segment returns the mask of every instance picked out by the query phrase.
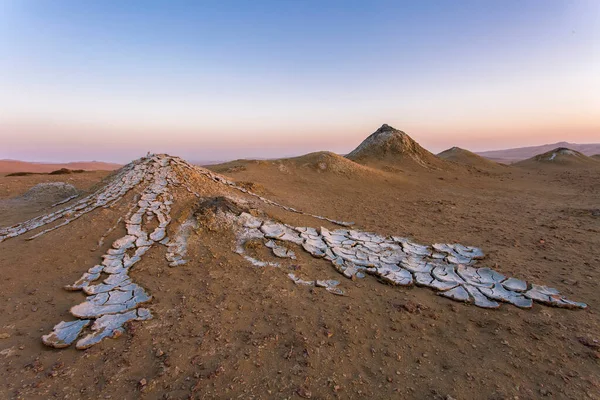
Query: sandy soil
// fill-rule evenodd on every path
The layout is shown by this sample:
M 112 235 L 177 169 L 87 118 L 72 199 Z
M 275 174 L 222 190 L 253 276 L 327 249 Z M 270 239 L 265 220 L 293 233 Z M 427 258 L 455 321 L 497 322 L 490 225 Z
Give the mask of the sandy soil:
M 155 297 L 150 306 L 155 319 L 131 324 L 122 338 L 106 341 L 86 351 L 48 349 L 39 340 L 58 321 L 69 318 L 67 309 L 83 299 L 83 294 L 65 292 L 62 287 L 75 281 L 86 269 L 98 262 L 105 248 L 98 248 L 98 239 L 124 213 L 123 202 L 111 208 L 94 211 L 69 225 L 32 241 L 20 237 L 0 243 L 0 271 L 3 277 L 0 295 L 0 398 L 32 399 L 63 398 L 162 399 L 240 398 L 491 399 L 535 399 L 539 398 L 600 399 L 600 342 L 600 327 L 598 285 L 600 278 L 600 170 L 521 170 L 513 166 L 500 173 L 485 173 L 466 168 L 449 171 L 399 168 L 364 175 L 331 173 L 308 168 L 252 163 L 228 172 L 233 180 L 249 182 L 272 199 L 303 210 L 341 220 L 354 221 L 361 229 L 412 237 L 420 243 L 455 242 L 482 247 L 487 256 L 483 263 L 509 275 L 556 287 L 572 299 L 589 303 L 588 310 L 572 311 L 535 305 L 532 310 L 522 310 L 506 305 L 497 310 L 485 310 L 451 301 L 423 288 L 401 288 L 384 285 L 369 277 L 354 281 L 343 279 L 328 263 L 298 251 L 299 259 L 280 268 L 254 268 L 233 252 L 231 232 L 203 229 L 191 238 L 187 266 L 167 268 L 162 249 L 154 249 L 130 274 Z M 0 177 L 0 198 L 15 197 L 40 181 L 66 181 L 85 191 L 91 189 L 107 173 L 87 173 L 74 176 Z M 342 281 L 346 298 L 296 285 L 286 276 L 292 266 L 306 274 Z M 320 226 L 318 220 L 266 207 L 272 216 L 295 225 Z M 39 205 L 2 214 L 1 225 L 40 213 Z M 176 220 L 193 201 L 181 199 L 173 211 Z M 107 243 L 125 233 L 122 227 L 110 234 Z M 266 250 L 258 255 L 269 259 Z

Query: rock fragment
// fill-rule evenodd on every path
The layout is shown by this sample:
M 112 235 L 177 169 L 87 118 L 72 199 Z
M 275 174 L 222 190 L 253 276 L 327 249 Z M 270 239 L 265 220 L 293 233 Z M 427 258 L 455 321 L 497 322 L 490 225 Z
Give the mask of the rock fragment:
M 52 333 L 42 336 L 42 340 L 45 345 L 56 348 L 64 348 L 70 346 L 77 338 L 80 334 L 82 330 L 90 324 L 90 320 L 85 319 L 83 320 L 78 320 L 66 322 L 62 321 L 54 327 Z

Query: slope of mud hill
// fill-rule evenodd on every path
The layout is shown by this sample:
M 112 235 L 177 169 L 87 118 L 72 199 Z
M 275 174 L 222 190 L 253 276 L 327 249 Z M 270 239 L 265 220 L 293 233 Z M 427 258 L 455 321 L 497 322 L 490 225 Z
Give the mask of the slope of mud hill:
M 221 212 L 243 210 L 294 226 L 338 228 L 334 223 L 267 203 L 199 171 L 176 165 L 177 179 L 169 185 L 172 200 L 158 199 L 171 209 L 167 235 L 174 239 L 185 228 L 189 234 L 184 264 L 170 268 L 166 257 L 173 248 L 155 243 L 128 275 L 153 297 L 145 306 L 154 318 L 127 323 L 120 337 L 106 340 L 86 350 L 45 348 L 40 339 L 59 321 L 73 319 L 67 310 L 87 297 L 81 293 L 62 290 L 101 260 L 113 241 L 128 233 L 121 216 L 131 214 L 131 205 L 150 207 L 142 189 L 132 188 L 121 200 L 90 211 L 61 228 L 31 240 L 25 240 L 44 228 L 0 242 L 0 270 L 4 278 L 0 298 L 0 398 L 165 399 L 241 398 L 458 399 L 599 398 L 600 373 L 598 297 L 600 226 L 598 207 L 600 172 L 591 170 L 533 172 L 517 169 L 501 176 L 457 174 L 415 173 L 403 182 L 393 174 L 381 174 L 380 179 L 354 179 L 302 169 L 294 179 L 284 179 L 278 168 L 251 168 L 229 172 L 230 179 L 258 184 L 279 204 L 336 220 L 355 222 L 354 229 L 412 238 L 417 243 L 460 243 L 481 248 L 487 255 L 480 263 L 504 274 L 557 288 L 568 297 L 587 303 L 589 308 L 577 311 L 536 305 L 530 310 L 506 305 L 491 311 L 447 299 L 426 288 L 393 286 L 379 282 L 374 275 L 347 280 L 325 260 L 314 258 L 295 245 L 296 260 L 276 258 L 266 247 L 249 242 L 244 250 L 253 258 L 280 263 L 280 267 L 255 267 L 235 251 L 236 236 L 217 217 Z M 288 273 L 307 279 L 338 280 L 346 296 L 337 296 L 321 288 L 293 283 Z M 27 191 L 15 180 L 7 180 L 6 197 L 14 197 Z M 81 173 L 88 181 L 76 185 L 78 189 L 97 188 L 101 177 Z M 28 177 L 31 187 L 48 177 Z M 157 226 L 155 217 L 148 226 Z
M 591 156 L 592 158 L 600 160 L 600 154 L 596 154 Z
M 452 147 L 436 155 L 440 158 L 448 161 L 452 161 L 461 164 L 471 166 L 477 168 L 489 170 L 496 170 L 505 168 L 505 166 L 493 161 L 487 159 L 469 151 L 458 147 Z
M 600 167 L 600 163 L 596 159 L 587 156 L 577 151 L 566 148 L 557 148 L 545 153 L 537 155 L 529 159 L 518 162 L 513 165 L 528 168 L 556 167 L 565 168 L 591 168 Z
M 285 174 L 304 174 L 308 172 L 312 172 L 320 174 L 334 174 L 351 178 L 359 176 L 381 175 L 381 171 L 356 163 L 344 157 L 334 153 L 325 151 L 311 153 L 297 157 L 272 160 L 237 160 L 227 163 L 207 166 L 207 168 L 220 173 L 228 173 L 242 171 L 248 169 L 264 168 L 273 170 L 277 170 Z
M 372 134 L 368 137 L 356 148 L 346 156 L 349 159 L 363 164 L 381 167 L 387 165 L 392 167 L 397 166 L 413 168 L 447 168 L 451 165 L 445 162 L 422 147 L 407 134 L 388 125 L 384 124 Z

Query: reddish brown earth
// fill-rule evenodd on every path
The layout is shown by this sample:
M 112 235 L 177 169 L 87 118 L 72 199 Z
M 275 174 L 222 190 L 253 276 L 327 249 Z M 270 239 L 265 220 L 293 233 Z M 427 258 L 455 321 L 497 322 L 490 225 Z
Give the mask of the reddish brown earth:
M 19 172 L 46 173 L 58 170 L 62 168 L 66 168 L 72 170 L 82 170 L 91 171 L 98 170 L 107 171 L 116 170 L 122 166 L 118 164 L 95 161 L 87 161 L 64 163 L 38 163 L 14 160 L 0 160 L 0 174 L 5 174 Z
M 62 228 L 28 242 L 22 236 L 0 243 L 0 272 L 3 278 L 0 296 L 0 399 L 99 399 L 307 398 L 422 399 L 600 399 L 600 326 L 598 286 L 600 272 L 600 169 L 552 169 L 526 170 L 511 166 L 490 173 L 456 166 L 447 170 L 398 165 L 385 171 L 351 167 L 345 160 L 327 158 L 337 168 L 315 168 L 312 159 L 300 162 L 239 162 L 213 167 L 278 202 L 335 219 L 353 221 L 363 230 L 414 237 L 419 243 L 454 242 L 481 247 L 488 256 L 481 262 L 505 274 L 556 287 L 569 298 L 589 303 L 589 309 L 578 311 L 550 308 L 537 304 L 529 311 L 505 305 L 497 310 L 485 310 L 443 298 L 424 288 L 402 288 L 381 284 L 371 277 L 354 281 L 344 279 L 326 262 L 299 252 L 297 262 L 287 262 L 280 268 L 254 268 L 232 250 L 233 234 L 217 227 L 200 229 L 190 240 L 187 265 L 169 269 L 161 248 L 153 249 L 130 274 L 155 297 L 149 306 L 155 319 L 133 323 L 121 338 L 106 341 L 86 351 L 49 349 L 39 339 L 62 319 L 68 319 L 68 308 L 84 299 L 81 294 L 65 292 L 62 287 L 75 281 L 88 268 L 98 262 L 109 242 L 125 233 L 122 227 L 111 234 L 103 248 L 98 249 L 98 239 L 125 212 L 122 201 L 112 208 L 99 209 Z M 68 181 L 82 190 L 89 190 L 108 174 L 104 171 L 65 176 L 0 177 L 0 199 L 17 196 L 40 181 Z M 341 280 L 346 298 L 296 285 L 286 276 L 292 264 L 308 276 Z M 320 226 L 321 221 L 270 207 L 264 208 L 272 216 L 294 225 Z M 24 204 L 22 209 L 1 211 L 0 221 L 18 221 L 43 212 L 45 206 Z M 192 200 L 174 203 L 174 222 L 185 218 Z M 266 249 L 258 249 L 260 258 L 270 259 Z

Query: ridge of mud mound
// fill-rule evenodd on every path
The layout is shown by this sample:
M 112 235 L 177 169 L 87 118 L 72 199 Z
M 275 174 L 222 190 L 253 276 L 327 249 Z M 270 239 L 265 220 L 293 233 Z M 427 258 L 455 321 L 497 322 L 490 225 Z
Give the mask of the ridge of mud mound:
M 277 162 L 285 164 L 292 164 L 301 168 L 309 168 L 317 172 L 322 173 L 329 172 L 346 175 L 366 173 L 376 173 L 380 172 L 364 166 L 337 154 L 326 151 L 320 151 L 311 153 L 301 156 L 292 158 L 277 160 Z
M 542 154 L 540 154 L 526 160 L 515 163 L 514 165 L 524 167 L 530 167 L 551 166 L 575 168 L 584 167 L 600 166 L 600 164 L 596 159 L 587 156 L 577 151 L 564 147 L 560 147 Z
M 600 154 L 594 154 L 596 155 L 592 155 L 591 158 L 595 159 L 600 160 Z
M 325 174 L 330 173 L 346 176 L 373 174 L 381 174 L 381 171 L 359 164 L 340 155 L 327 151 L 319 151 L 296 157 L 271 160 L 237 160 L 218 165 L 213 165 L 206 167 L 218 173 L 232 173 L 244 171 L 253 167 L 267 167 L 276 168 L 281 172 L 286 173 L 299 172 L 308 170 L 313 172 Z
M 457 163 L 471 166 L 484 169 L 495 169 L 501 167 L 500 164 L 485 158 L 465 149 L 458 147 L 452 147 L 436 155 L 440 158 L 448 161 L 452 161 Z
M 360 163 L 380 162 L 396 164 L 401 163 L 416 165 L 428 168 L 440 168 L 444 166 L 444 161 L 422 147 L 408 135 L 404 132 L 396 129 L 386 124 L 384 124 L 367 138 L 356 148 L 346 156 L 349 159 Z

